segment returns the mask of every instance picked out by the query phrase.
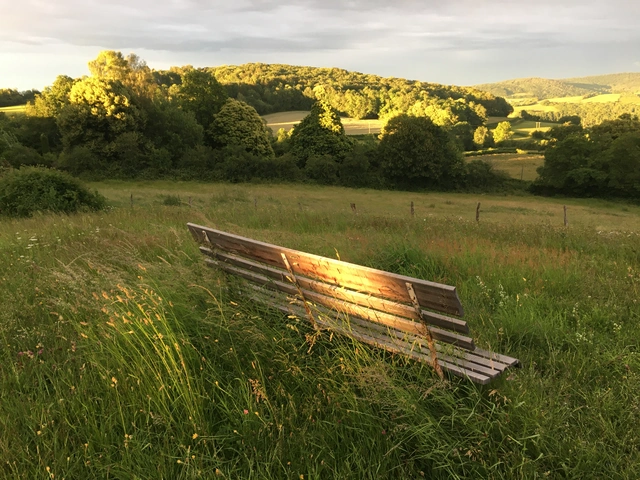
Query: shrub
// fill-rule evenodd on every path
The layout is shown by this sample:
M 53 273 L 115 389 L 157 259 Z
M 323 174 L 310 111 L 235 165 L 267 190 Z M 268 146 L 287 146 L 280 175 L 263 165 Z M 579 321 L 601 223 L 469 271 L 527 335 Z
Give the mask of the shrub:
M 10 170 L 0 178 L 0 213 L 10 216 L 19 217 L 27 217 L 38 211 L 42 212 L 47 211 L 61 213 L 70 213 L 89 210 L 100 210 L 106 206 L 105 198 L 97 193 L 92 193 L 88 190 L 75 179 L 67 174 L 59 171 L 40 167 L 24 167 L 16 170 Z
M 163 205 L 168 206 L 180 206 L 182 203 L 180 197 L 177 195 L 168 195 L 163 198 L 162 203 Z

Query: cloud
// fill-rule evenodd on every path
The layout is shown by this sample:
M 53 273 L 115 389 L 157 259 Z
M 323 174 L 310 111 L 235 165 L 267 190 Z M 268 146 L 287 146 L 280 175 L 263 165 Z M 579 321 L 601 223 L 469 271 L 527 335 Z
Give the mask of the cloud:
M 531 65 L 574 65 L 588 66 L 582 52 L 606 52 L 607 60 L 618 59 L 632 66 L 640 39 L 635 20 L 640 17 L 640 3 L 626 0 L 538 0 L 535 4 L 502 0 L 483 1 L 473 0 L 394 0 L 301 0 L 294 2 L 267 0 L 236 0 L 222 3 L 209 0 L 74 0 L 25 0 L 19 3 L 0 0 L 4 4 L 0 21 L 0 52 L 32 52 L 39 47 L 44 52 L 83 51 L 88 48 L 103 49 L 144 52 L 157 59 L 175 59 L 177 64 L 205 62 L 210 65 L 254 61 L 332 65 L 397 76 L 410 72 L 414 78 L 439 81 L 429 77 L 434 71 L 471 75 L 486 72 L 489 61 L 498 78 L 517 76 Z M 0 78 L 6 73 L 0 68 Z

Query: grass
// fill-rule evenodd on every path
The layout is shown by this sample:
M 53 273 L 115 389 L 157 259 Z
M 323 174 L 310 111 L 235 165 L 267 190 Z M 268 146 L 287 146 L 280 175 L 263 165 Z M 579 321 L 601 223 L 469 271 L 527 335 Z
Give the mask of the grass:
M 262 117 L 267 121 L 268 128 L 269 126 L 275 134 L 282 127 L 287 131 L 291 129 L 305 117 L 310 112 L 306 111 L 289 111 L 270 114 Z M 376 134 L 380 132 L 384 122 L 376 119 L 370 120 L 361 120 L 342 117 L 341 119 L 347 135 L 355 135 Z
M 162 182 L 109 182 L 90 185 L 111 200 L 111 211 L 71 216 L 48 216 L 0 222 L 0 303 L 0 478 L 60 478 L 637 478 L 640 474 L 638 391 L 640 387 L 638 291 L 640 284 L 640 206 L 600 201 L 389 192 L 285 185 L 221 185 Z M 305 339 L 308 326 L 248 302 L 218 271 L 207 269 L 186 229 L 189 220 L 263 240 L 371 266 L 457 285 L 477 344 L 520 358 L 524 367 L 484 388 L 454 377 L 441 383 L 428 367 L 325 333 L 310 351 Z M 562 203 L 568 204 L 570 228 L 562 227 Z M 170 195 L 183 199 L 181 207 L 161 204 Z M 474 222 L 476 201 L 482 203 L 481 223 Z M 409 202 L 415 201 L 416 218 L 409 217 Z M 351 214 L 349 202 L 357 203 L 358 215 Z
M 491 164 L 496 170 L 500 170 L 505 172 L 512 178 L 528 181 L 533 181 L 538 177 L 537 168 L 544 164 L 544 156 L 536 154 L 494 154 L 492 155 L 483 155 L 481 159 Z
M 0 113 L 4 113 L 10 116 L 17 115 L 22 115 L 24 114 L 26 109 L 26 105 L 17 105 L 19 106 L 1 107 L 0 108 Z

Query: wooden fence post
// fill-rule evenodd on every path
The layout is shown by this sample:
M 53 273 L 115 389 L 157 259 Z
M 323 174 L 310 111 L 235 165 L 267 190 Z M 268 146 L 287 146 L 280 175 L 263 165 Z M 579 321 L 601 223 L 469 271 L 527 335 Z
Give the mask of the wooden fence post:
M 254 197 L 254 208 L 257 209 L 257 199 L 258 198 Z
M 480 216 L 480 202 L 477 203 L 476 212 L 476 222 L 479 222 Z
M 354 203 L 352 203 L 350 204 L 352 212 L 355 214 L 357 214 L 356 204 Z
M 412 219 L 413 218 L 415 213 L 414 212 L 414 203 L 412 200 L 410 209 L 411 215 Z
M 130 205 L 132 209 L 133 207 L 133 195 L 131 192 L 130 197 Z
M 564 226 L 567 227 L 568 225 L 567 207 L 565 204 L 563 208 L 564 210 Z
M 191 208 L 192 206 L 192 199 L 190 195 L 188 198 L 189 207 Z

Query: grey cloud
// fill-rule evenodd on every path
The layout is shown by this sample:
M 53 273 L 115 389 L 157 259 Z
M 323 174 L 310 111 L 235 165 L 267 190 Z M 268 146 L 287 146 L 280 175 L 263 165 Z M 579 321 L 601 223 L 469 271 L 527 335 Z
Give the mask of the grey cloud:
M 0 0 L 0 52 L 32 51 L 33 47 L 82 50 L 86 47 L 154 52 L 154 58 L 185 58 L 184 64 L 199 59 L 211 65 L 221 62 L 268 61 L 331 65 L 399 76 L 408 71 L 412 77 L 430 80 L 435 70 L 469 75 L 474 72 L 485 72 L 488 64 L 504 78 L 520 75 L 516 71 L 528 71 L 527 56 L 535 59 L 538 69 L 545 60 L 549 66 L 585 65 L 584 50 L 596 50 L 632 68 L 637 59 L 635 52 L 640 42 L 640 30 L 635 26 L 640 14 L 640 3 L 627 0 L 539 0 L 534 4 L 509 0 L 394 0 L 299 0 L 294 3 L 283 0 L 236 0 L 224 3 L 207 0 L 60 0 L 25 0 L 18 5 L 12 0 Z M 0 63 L 0 78 L 5 74 Z

